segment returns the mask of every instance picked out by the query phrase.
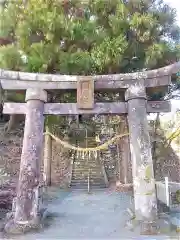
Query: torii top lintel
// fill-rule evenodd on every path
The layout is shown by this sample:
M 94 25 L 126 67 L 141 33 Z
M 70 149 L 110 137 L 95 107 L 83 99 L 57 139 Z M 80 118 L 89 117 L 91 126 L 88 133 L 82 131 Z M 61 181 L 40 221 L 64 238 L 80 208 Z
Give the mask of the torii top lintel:
M 161 86 L 166 86 L 170 85 L 171 81 L 171 75 L 178 72 L 180 69 L 180 61 L 162 68 L 153 70 L 138 72 L 122 74 L 103 75 L 85 76 L 63 75 L 48 74 L 23 72 L 11 71 L 0 69 L 0 85 L 2 89 L 9 90 L 24 90 L 28 88 L 56 89 L 77 89 L 77 81 L 80 79 L 85 80 L 90 78 L 94 80 L 95 86 L 95 90 L 102 89 L 127 89 L 130 85 L 135 84 L 141 81 L 143 82 L 145 87 L 149 88 Z

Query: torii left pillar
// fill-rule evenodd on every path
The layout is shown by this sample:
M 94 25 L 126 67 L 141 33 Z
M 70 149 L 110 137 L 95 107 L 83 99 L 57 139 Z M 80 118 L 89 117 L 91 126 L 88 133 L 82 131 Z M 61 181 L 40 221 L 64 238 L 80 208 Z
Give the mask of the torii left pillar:
M 17 231 L 15 229 L 23 229 L 23 225 L 25 229 L 27 229 L 38 224 L 39 220 L 40 202 L 40 168 L 40 164 L 42 155 L 43 143 L 44 114 L 44 103 L 47 102 L 47 94 L 45 90 L 39 89 L 27 89 L 26 94 L 26 100 L 27 104 L 25 125 L 24 134 L 23 144 L 20 167 L 19 184 L 18 182 L 17 195 L 15 205 L 13 220 L 12 229 L 9 229 L 9 232 Z

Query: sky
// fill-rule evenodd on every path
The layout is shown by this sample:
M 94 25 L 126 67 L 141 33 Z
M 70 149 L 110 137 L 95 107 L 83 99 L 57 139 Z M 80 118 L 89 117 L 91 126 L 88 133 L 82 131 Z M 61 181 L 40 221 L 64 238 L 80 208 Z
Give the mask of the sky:
M 177 9 L 177 15 L 178 13 L 177 19 L 179 26 L 180 24 L 180 1 L 178 0 L 164 0 L 165 3 L 167 3 L 172 7 L 176 9 Z

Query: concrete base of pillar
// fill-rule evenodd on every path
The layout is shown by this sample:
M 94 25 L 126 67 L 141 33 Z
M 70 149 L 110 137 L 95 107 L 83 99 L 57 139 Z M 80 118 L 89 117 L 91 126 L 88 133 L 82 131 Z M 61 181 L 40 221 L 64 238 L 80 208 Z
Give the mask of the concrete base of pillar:
M 159 217 L 156 221 L 151 222 L 141 221 L 136 220 L 135 215 L 133 210 L 128 208 L 127 211 L 127 212 L 130 216 L 130 220 L 127 221 L 125 225 L 126 228 L 131 231 L 136 232 L 141 235 L 153 235 L 170 234 L 174 231 L 170 220 L 169 216 L 165 214 L 160 216 Z
M 159 230 L 159 228 L 156 222 L 144 222 L 133 219 L 129 220 L 128 220 L 125 225 L 128 230 L 135 232 L 141 235 L 155 235 L 159 234 L 158 228 Z
M 157 222 L 142 222 L 138 223 L 140 224 L 140 235 L 157 235 L 159 233 L 158 228 L 159 228 Z
M 44 208 L 40 210 L 40 213 L 38 217 L 37 215 L 37 218 L 27 222 L 23 223 L 18 223 L 14 221 L 14 213 L 12 212 L 7 214 L 4 225 L 3 230 L 6 234 L 15 235 L 25 234 L 26 233 L 32 231 L 36 231 L 43 228 L 44 226 L 44 222 L 46 215 L 46 209 Z
M 159 235 L 165 234 L 169 235 L 173 232 L 175 232 L 168 216 L 166 217 L 167 216 L 163 216 L 156 220 L 158 221 L 151 223 L 143 223 L 141 226 L 141 235 L 154 235 L 161 234 Z

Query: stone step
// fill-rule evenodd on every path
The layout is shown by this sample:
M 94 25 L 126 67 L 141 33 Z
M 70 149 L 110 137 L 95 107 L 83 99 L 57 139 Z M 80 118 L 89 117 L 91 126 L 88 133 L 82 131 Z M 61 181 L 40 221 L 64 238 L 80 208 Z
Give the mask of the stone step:
M 87 171 L 85 170 L 81 171 L 83 170 L 79 171 L 74 171 L 73 169 L 72 174 L 79 174 L 79 175 L 91 173 L 89 174 L 94 175 L 102 175 L 102 172 L 98 170 L 96 171 Z
M 84 174 L 89 174 L 87 173 L 98 175 L 96 174 L 100 174 L 101 176 L 102 172 L 102 170 L 101 172 L 98 168 L 96 171 L 92 171 L 84 170 L 79 171 L 73 170 L 72 173 L 77 174 L 81 174 L 79 175 Z
M 88 186 L 88 182 L 71 182 L 71 184 L 69 185 L 74 186 L 78 186 L 83 185 Z M 105 186 L 105 183 L 103 182 L 95 183 L 97 182 L 89 182 L 89 185 L 94 186 Z
M 88 171 L 90 169 L 99 169 L 102 167 L 100 166 L 87 166 L 89 167 L 85 166 L 73 166 L 73 169 L 78 170 L 83 170 L 84 172 L 84 170 Z
M 76 186 L 70 186 L 72 189 L 77 190 L 86 190 L 87 192 L 88 186 L 86 185 L 84 186 L 80 185 L 82 186 L 78 186 L 74 185 Z M 90 186 L 90 191 L 93 190 L 97 190 L 106 188 L 106 186 Z
M 98 169 L 97 170 L 101 168 L 100 166 L 91 166 L 87 167 L 83 166 L 75 166 L 72 168 L 78 171 L 80 170 L 85 171 L 83 170 L 88 171 L 90 170 L 88 169 L 94 169 L 92 170 L 96 169 L 94 170 Z
M 5 123 L 1 122 L 0 123 L 0 136 L 4 131 Z
M 77 176 L 72 176 L 71 180 L 72 178 L 72 181 L 87 181 L 88 180 L 88 176 L 81 177 L 83 176 L 75 177 Z M 90 176 L 90 178 L 89 176 L 90 180 L 95 181 L 104 181 L 104 177 L 103 176 L 99 176 L 93 177 Z
M 72 184 L 71 187 L 74 188 L 78 188 L 76 189 L 80 188 L 78 189 L 86 188 L 87 190 L 88 186 L 88 184 L 78 184 L 80 185 L 76 184 Z M 104 185 L 91 185 L 93 184 L 89 185 L 90 188 L 106 188 L 106 187 L 105 183 Z
M 80 164 L 82 165 L 73 165 L 73 169 L 82 170 L 89 170 L 90 168 L 93 169 L 99 169 L 102 167 L 99 165 L 94 165 L 88 164 L 90 165 L 86 165 Z
M 93 166 L 95 167 L 91 166 L 87 167 L 86 166 L 82 167 L 83 166 L 79 167 L 81 166 L 74 166 L 73 169 L 78 170 L 83 170 L 81 171 L 88 170 L 90 169 L 88 168 L 99 169 L 102 167 L 98 166 Z
M 4 128 L 5 124 L 6 123 L 0 122 L 0 129 L 3 128 Z
M 84 176 L 86 177 L 77 177 L 79 178 L 75 177 L 72 177 L 72 180 L 79 181 L 87 181 L 88 177 L 89 176 Z M 105 181 L 104 180 L 103 176 L 93 177 L 90 176 L 90 180 L 97 181 L 103 181 L 101 180 Z
M 85 159 L 81 158 L 77 160 L 76 160 L 73 165 L 72 178 L 71 183 L 71 187 L 78 189 L 87 189 L 88 185 L 88 177 L 89 169 L 91 169 L 90 173 L 90 177 L 89 181 L 90 187 L 94 188 L 104 188 L 106 187 L 103 176 L 101 166 L 96 159 L 92 158 L 88 161 Z
M 78 183 L 80 184 L 76 183 L 72 183 L 71 186 L 72 188 L 83 189 L 85 188 L 86 190 L 88 188 L 88 184 L 86 183 Z M 98 188 L 96 189 L 101 188 L 106 188 L 106 185 L 104 184 L 90 184 L 90 188 Z
M 74 163 L 75 166 L 86 165 L 88 164 L 89 166 L 89 164 L 94 165 L 98 165 L 100 164 L 95 161 L 91 161 L 87 162 L 86 160 L 81 160 L 83 161 L 75 162 Z
M 73 179 L 71 180 L 71 184 L 75 184 L 73 185 L 80 184 L 88 184 L 88 180 L 86 179 L 79 180 Z M 103 179 L 96 181 L 95 179 L 93 182 L 92 178 L 89 182 L 91 184 L 100 185 L 104 185 L 105 184 L 104 180 L 101 180 Z
M 102 172 L 102 168 L 73 168 L 73 172 L 80 173 L 88 173 L 90 171 L 92 173 L 96 173 L 94 174 L 101 173 Z
M 83 174 L 85 175 L 81 174 L 72 174 L 72 178 L 81 179 L 89 177 L 88 176 L 88 174 Z M 103 178 L 103 174 L 99 175 L 95 174 L 97 175 L 93 174 L 95 175 L 89 174 L 90 178 L 96 179 Z
M 74 162 L 74 166 L 82 166 L 80 165 L 85 166 L 92 165 L 97 166 L 95 165 L 99 166 L 100 164 L 99 163 L 95 161 L 94 162 L 90 161 L 92 162 L 88 161 L 90 162 L 84 161 L 80 161 L 82 162 Z
M 88 183 L 84 182 L 85 183 L 71 183 L 70 187 L 71 186 L 72 187 L 76 186 L 74 187 L 86 187 L 87 189 L 88 186 L 91 187 L 96 187 L 105 188 L 106 187 L 105 183 L 91 183 L 90 181 L 89 186 Z
M 78 174 L 82 174 L 91 172 L 89 173 L 93 174 L 97 174 L 95 175 L 100 174 L 102 174 L 102 171 L 101 171 L 98 169 L 94 171 L 90 170 L 92 171 L 86 170 L 79 170 L 81 171 L 77 170 L 73 170 L 73 173 Z
M 86 175 L 79 175 L 73 174 L 72 177 L 72 179 L 84 179 L 88 178 L 88 174 Z M 102 179 L 103 177 L 103 175 L 90 175 L 89 174 L 90 178 L 95 179 Z
M 88 180 L 88 176 L 77 176 L 79 177 L 75 176 L 72 176 L 72 181 L 87 181 Z M 104 181 L 104 177 L 102 176 L 93 176 L 95 177 L 90 176 L 90 180 L 95 181 Z
M 98 168 L 100 168 L 100 165 L 96 164 L 74 164 L 73 167 L 79 169 L 80 168 L 85 169 L 89 169 L 89 167 Z
M 76 173 L 88 173 L 90 170 L 90 173 L 96 173 L 94 174 L 100 173 L 101 175 L 102 171 L 102 170 L 99 169 L 101 168 L 94 169 L 94 168 L 89 170 L 89 168 L 87 169 L 81 168 L 83 169 L 73 169 L 73 172 Z
M 92 172 L 86 171 L 72 171 L 72 175 L 81 175 L 79 176 L 83 175 L 87 175 L 90 174 L 92 176 L 99 176 L 103 175 L 103 173 L 99 171 L 93 171 L 95 172 L 90 171 Z
M 91 170 L 92 171 L 86 170 L 80 170 L 82 171 L 77 170 L 73 170 L 72 173 L 79 174 L 88 174 L 90 171 L 90 174 L 96 174 L 94 175 L 100 174 L 101 176 L 102 172 L 102 171 L 98 169 L 93 171 Z
M 76 162 L 75 161 L 74 166 L 82 166 L 93 165 L 95 166 L 98 165 L 96 166 L 101 165 L 99 163 L 95 162 L 89 162 L 85 161 L 83 162 Z
M 80 181 L 78 182 L 84 181 L 88 181 L 88 180 L 87 176 L 86 178 L 72 178 L 71 182 L 72 181 Z M 104 181 L 104 178 L 91 178 L 90 176 L 90 181 L 94 181 L 99 182 Z

